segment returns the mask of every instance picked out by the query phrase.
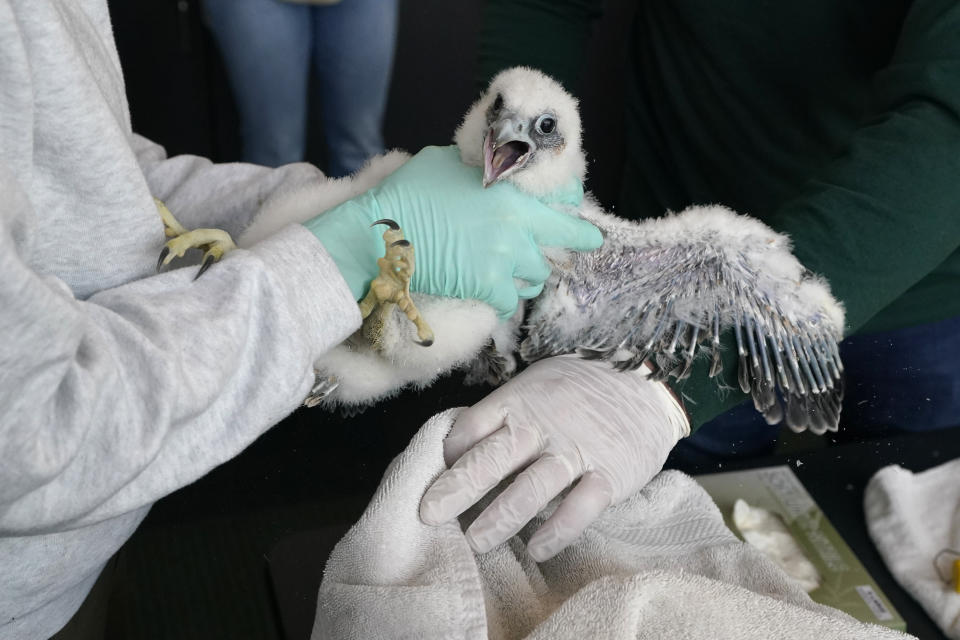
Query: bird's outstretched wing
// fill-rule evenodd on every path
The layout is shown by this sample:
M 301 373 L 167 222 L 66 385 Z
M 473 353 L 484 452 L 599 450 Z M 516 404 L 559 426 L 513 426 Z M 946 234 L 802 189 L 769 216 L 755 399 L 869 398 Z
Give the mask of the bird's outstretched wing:
M 712 359 L 709 376 L 716 376 L 721 368 L 720 335 L 729 330 L 735 337 L 739 359 L 738 383 L 771 425 L 784 420 L 795 432 L 809 428 L 816 433 L 837 429 L 842 397 L 842 369 L 838 348 L 844 321 L 843 308 L 832 296 L 826 283 L 805 269 L 791 253 L 789 240 L 760 222 L 718 206 L 693 207 L 681 213 L 635 224 L 600 212 L 583 213 L 605 233 L 604 247 L 592 253 L 568 254 L 555 261 L 555 271 L 543 295 L 537 299 L 528 322 L 528 336 L 521 346 L 521 354 L 527 361 L 574 351 L 585 357 L 609 360 L 620 369 L 637 369 L 645 360 L 655 364 L 657 378 L 687 378 L 699 349 Z

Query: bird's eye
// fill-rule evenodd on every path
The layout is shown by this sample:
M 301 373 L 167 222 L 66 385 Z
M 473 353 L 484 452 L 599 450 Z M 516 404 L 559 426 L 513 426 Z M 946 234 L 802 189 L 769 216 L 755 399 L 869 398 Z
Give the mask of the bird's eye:
M 503 104 L 503 100 L 502 95 L 498 94 L 495 99 L 494 104 L 493 102 L 492 108 L 494 112 L 498 112 L 502 108 Z
M 556 121 L 553 117 L 546 115 L 542 115 L 538 120 L 536 125 L 537 131 L 543 134 L 549 134 L 555 130 L 556 126 Z

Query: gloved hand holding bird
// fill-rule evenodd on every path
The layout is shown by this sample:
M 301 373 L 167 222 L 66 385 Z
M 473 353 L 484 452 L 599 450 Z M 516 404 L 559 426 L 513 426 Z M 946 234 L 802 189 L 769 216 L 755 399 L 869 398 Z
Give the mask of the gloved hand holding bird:
M 503 381 L 514 372 L 516 353 L 529 362 L 565 353 L 600 360 L 619 370 L 650 369 L 653 381 L 687 378 L 699 352 L 711 358 L 710 377 L 721 371 L 721 337 L 731 333 L 739 359 L 738 383 L 771 424 L 784 420 L 793 430 L 837 430 L 842 394 L 842 369 L 837 346 L 843 332 L 844 312 L 825 283 L 794 259 L 788 239 L 760 222 L 717 205 L 699 206 L 636 223 L 605 213 L 582 188 L 586 167 L 577 102 L 556 82 L 538 71 L 520 67 L 501 72 L 467 113 L 455 136 L 455 148 L 429 148 L 414 157 L 397 151 L 375 158 L 354 176 L 268 203 L 236 244 L 246 247 L 292 223 L 303 223 L 317 235 L 331 253 L 350 249 L 352 254 L 334 258 L 360 302 L 365 319 L 363 328 L 316 363 L 318 383 L 309 403 L 359 409 L 409 386 L 423 387 L 454 368 L 470 368 L 474 377 Z M 547 279 L 544 288 L 519 281 L 519 299 L 536 296 L 527 309 L 513 297 L 494 306 L 474 300 L 427 295 L 419 291 L 451 291 L 466 298 L 483 283 L 459 283 L 455 272 L 440 286 L 418 280 L 417 260 L 436 260 L 445 253 L 444 236 L 409 227 L 394 211 L 403 211 L 403 189 L 396 186 L 407 175 L 455 186 L 457 180 L 475 180 L 492 190 L 507 182 L 559 211 L 591 222 L 603 233 L 603 247 L 590 251 L 545 250 L 546 259 L 519 266 L 514 274 L 535 283 Z M 160 260 L 164 263 L 194 246 L 206 249 L 204 267 L 233 247 L 228 235 L 214 230 L 185 231 L 168 211 L 163 213 L 170 241 Z M 362 250 L 337 247 L 338 228 L 353 215 L 375 226 Z M 442 165 L 450 174 L 416 176 Z M 472 215 L 453 206 L 445 216 Z M 551 229 L 534 229 L 530 232 L 548 238 Z

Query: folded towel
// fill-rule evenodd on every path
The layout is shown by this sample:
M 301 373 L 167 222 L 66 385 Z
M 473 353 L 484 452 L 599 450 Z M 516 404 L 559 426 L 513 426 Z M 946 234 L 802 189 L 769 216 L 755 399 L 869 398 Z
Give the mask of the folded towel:
M 946 549 L 960 550 L 960 458 L 917 474 L 896 465 L 887 466 L 875 474 L 865 489 L 864 507 L 869 532 L 887 566 L 901 586 L 917 600 L 948 637 L 960 640 L 960 594 L 942 578 L 951 578 L 950 564 L 956 555 L 946 554 L 940 558 L 939 571 L 933 562 L 940 551 Z
M 375 638 L 462 639 L 666 638 L 715 640 L 719 638 L 878 639 L 910 637 L 885 628 L 861 623 L 842 612 L 813 602 L 782 570 L 750 546 L 742 543 L 725 527 L 719 510 L 694 480 L 674 470 L 661 473 L 645 489 L 605 513 L 576 543 L 545 563 L 537 564 L 525 553 L 526 542 L 555 504 L 511 540 L 487 553 L 474 556 L 457 522 L 435 527 L 419 522 L 419 502 L 429 484 L 444 470 L 442 442 L 458 410 L 435 415 L 415 436 L 406 450 L 391 463 L 367 511 L 331 552 L 321 586 L 312 638 L 317 640 Z

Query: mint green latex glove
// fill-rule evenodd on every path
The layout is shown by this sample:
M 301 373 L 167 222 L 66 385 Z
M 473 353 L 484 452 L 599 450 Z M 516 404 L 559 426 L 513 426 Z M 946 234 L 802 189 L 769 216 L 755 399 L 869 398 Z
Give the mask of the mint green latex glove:
M 385 218 L 397 221 L 416 251 L 416 264 L 410 290 L 437 296 L 478 299 L 493 306 L 502 317 L 509 317 L 516 309 L 519 299 L 538 296 L 551 271 L 539 246 L 586 250 L 600 247 L 603 235 L 589 222 L 555 211 L 539 200 L 504 182 L 483 189 L 480 168 L 462 164 L 456 147 L 426 147 L 376 187 L 304 223 L 325 246 L 357 299 L 361 298 L 378 272 L 376 260 L 384 255 L 383 228 L 369 228 L 374 221 Z M 560 199 L 565 204 L 578 205 L 584 195 L 578 180 L 563 190 Z M 514 279 L 525 281 L 518 289 Z

